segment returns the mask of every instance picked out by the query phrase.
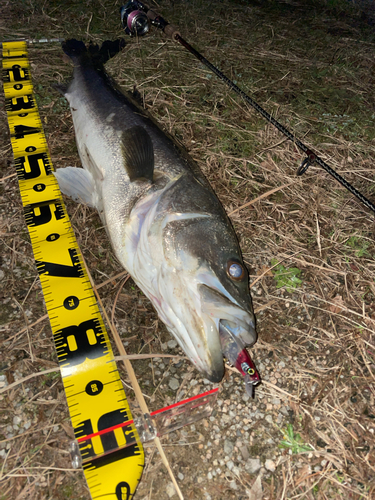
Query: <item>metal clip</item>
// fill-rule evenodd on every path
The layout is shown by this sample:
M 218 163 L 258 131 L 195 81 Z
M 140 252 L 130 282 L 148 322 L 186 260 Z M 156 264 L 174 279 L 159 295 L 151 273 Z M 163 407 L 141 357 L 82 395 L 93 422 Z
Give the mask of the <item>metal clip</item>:
M 300 176 L 304 174 L 310 166 L 314 163 L 316 159 L 316 155 L 311 151 L 306 151 L 306 152 L 308 156 L 302 162 L 297 171 L 297 175 Z
M 78 443 L 76 441 L 72 441 L 70 444 L 70 453 L 72 461 L 72 466 L 75 470 L 76 469 L 80 468 L 82 465 L 82 461 L 81 454 L 80 452 Z
M 150 414 L 145 414 L 133 420 L 136 427 L 140 440 L 144 443 L 148 441 L 153 440 L 157 435 L 157 431 L 152 421 Z
M 305 158 L 302 162 L 297 171 L 297 175 L 300 176 L 304 174 L 307 170 L 311 164 L 309 158 Z

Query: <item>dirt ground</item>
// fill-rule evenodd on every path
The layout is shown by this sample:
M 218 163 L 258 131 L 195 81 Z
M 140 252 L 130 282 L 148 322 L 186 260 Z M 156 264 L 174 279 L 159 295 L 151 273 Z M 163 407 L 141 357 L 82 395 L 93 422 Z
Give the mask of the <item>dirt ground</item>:
M 312 165 L 302 177 L 295 174 L 305 155 L 233 93 L 189 53 L 154 28 L 142 39 L 126 38 L 127 46 L 106 68 L 124 90 L 138 89 L 146 109 L 187 149 L 211 183 L 233 222 L 250 275 L 259 339 L 251 352 L 263 380 L 253 401 L 245 394 L 242 377 L 230 368 L 221 384 L 217 403 L 211 417 L 164 437 L 161 442 L 185 500 L 375 499 L 374 409 L 375 346 L 374 215 L 318 165 Z M 329 0 L 241 1 L 161 0 L 156 9 L 180 29 L 182 36 L 375 204 L 375 129 L 374 64 L 375 50 L 374 15 L 371 2 Z M 73 435 L 49 324 L 22 209 L 3 101 L 1 94 L 0 191 L 0 302 L 0 500 L 90 499 L 83 473 L 72 468 L 68 451 Z M 105 306 L 130 354 L 148 354 L 150 359 L 133 361 L 133 366 L 151 411 L 212 388 L 186 360 L 146 299 L 116 261 L 97 213 L 66 198 L 67 207 L 78 242 Z M 0 39 L 76 38 L 97 43 L 124 35 L 120 22 L 120 2 L 0 1 Z M 38 104 L 55 168 L 79 164 L 70 113 L 66 101 L 53 86 L 70 79 L 73 68 L 63 61 L 59 43 L 30 45 L 31 70 Z M 146 446 L 146 466 L 134 500 L 178 498 L 169 475 L 152 443 Z M 118 364 L 131 407 L 137 412 L 138 406 L 125 369 Z M 155 353 L 174 357 L 155 358 Z

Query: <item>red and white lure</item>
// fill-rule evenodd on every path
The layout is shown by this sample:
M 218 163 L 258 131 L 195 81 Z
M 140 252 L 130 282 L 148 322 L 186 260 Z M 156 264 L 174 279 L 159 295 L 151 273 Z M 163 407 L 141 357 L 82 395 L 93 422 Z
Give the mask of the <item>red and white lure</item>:
M 219 332 L 223 355 L 231 365 L 235 366 L 244 378 L 245 387 L 247 394 L 254 399 L 254 387 L 260 383 L 260 377 L 254 364 L 246 348 L 241 339 L 236 336 L 220 322 Z

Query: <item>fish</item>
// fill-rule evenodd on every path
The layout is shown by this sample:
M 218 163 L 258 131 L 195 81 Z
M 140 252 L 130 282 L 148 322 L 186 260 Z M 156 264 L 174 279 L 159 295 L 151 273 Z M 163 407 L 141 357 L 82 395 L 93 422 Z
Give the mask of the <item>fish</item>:
M 220 336 L 220 329 L 225 327 L 225 333 L 236 343 L 238 356 L 247 347 L 251 347 L 257 340 L 255 320 L 249 286 L 249 277 L 234 229 L 223 207 L 209 183 L 193 160 L 156 122 L 132 97 L 121 90 L 105 71 L 104 63 L 124 48 L 125 41 L 106 41 L 100 47 L 72 39 L 62 43 L 62 48 L 74 63 L 73 80 L 62 90 L 70 106 L 79 156 L 83 168 L 75 167 L 58 168 L 55 173 L 62 192 L 76 201 L 97 209 L 117 259 L 152 303 L 158 315 L 190 360 L 206 379 L 218 383 L 223 377 L 225 370 L 223 346 Z

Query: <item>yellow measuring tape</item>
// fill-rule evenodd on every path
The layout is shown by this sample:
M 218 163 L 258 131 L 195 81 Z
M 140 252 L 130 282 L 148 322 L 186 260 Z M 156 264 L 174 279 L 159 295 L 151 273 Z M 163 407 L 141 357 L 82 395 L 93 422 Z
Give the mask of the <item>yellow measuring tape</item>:
M 52 172 L 53 168 L 34 95 L 26 46 L 26 42 L 3 42 L 3 77 L 6 108 L 19 184 L 25 215 L 52 329 L 73 428 L 77 439 L 97 434 L 79 444 L 84 464 L 84 473 L 93 499 L 126 500 L 132 498 L 141 476 L 144 465 L 144 452 L 134 425 L 120 426 L 132 418 L 107 334 L 95 299 L 57 182 Z M 124 446 L 136 438 L 136 445 Z M 100 432 L 115 427 L 107 432 Z

